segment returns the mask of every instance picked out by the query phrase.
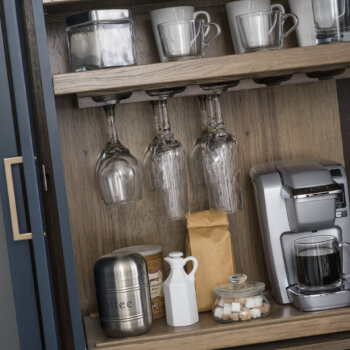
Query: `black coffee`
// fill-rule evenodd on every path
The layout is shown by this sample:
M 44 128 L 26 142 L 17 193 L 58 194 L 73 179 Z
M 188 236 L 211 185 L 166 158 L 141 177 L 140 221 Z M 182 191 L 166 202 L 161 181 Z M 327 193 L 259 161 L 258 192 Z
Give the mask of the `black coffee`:
M 329 285 L 338 281 L 341 279 L 341 266 L 340 253 L 331 249 L 324 248 L 316 251 L 313 249 L 307 249 L 298 252 L 296 259 L 297 265 L 298 280 L 300 284 L 307 286 L 324 286 Z

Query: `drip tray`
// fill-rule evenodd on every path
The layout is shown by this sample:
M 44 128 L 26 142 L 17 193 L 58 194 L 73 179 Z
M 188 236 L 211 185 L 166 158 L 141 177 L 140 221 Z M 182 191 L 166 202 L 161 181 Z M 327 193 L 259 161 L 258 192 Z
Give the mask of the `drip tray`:
M 324 292 L 317 294 L 305 294 L 301 292 L 299 288 L 295 285 L 288 287 L 287 291 L 290 302 L 301 311 L 317 311 L 338 308 L 350 306 L 350 283 L 347 281 L 345 281 L 340 288 L 334 291 L 330 292 Z

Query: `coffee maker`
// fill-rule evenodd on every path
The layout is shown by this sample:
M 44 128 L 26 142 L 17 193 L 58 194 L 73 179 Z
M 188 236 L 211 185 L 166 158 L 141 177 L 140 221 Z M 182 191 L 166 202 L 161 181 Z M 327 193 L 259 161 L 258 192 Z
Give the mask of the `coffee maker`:
M 327 160 L 319 160 L 315 161 L 285 161 L 263 164 L 255 166 L 250 170 L 250 176 L 254 185 L 255 194 L 267 266 L 273 294 L 277 302 L 283 304 L 291 303 L 301 310 L 306 311 L 312 311 L 336 308 L 350 305 L 350 284 L 345 280 L 339 289 L 328 292 L 307 293 L 303 292 L 298 288 L 298 284 L 294 251 L 294 241 L 299 238 L 318 235 L 331 235 L 344 242 L 350 242 L 350 220 L 348 212 L 349 199 L 347 178 L 343 167 L 338 163 Z M 345 251 L 341 256 L 344 274 L 350 274 L 350 251 Z

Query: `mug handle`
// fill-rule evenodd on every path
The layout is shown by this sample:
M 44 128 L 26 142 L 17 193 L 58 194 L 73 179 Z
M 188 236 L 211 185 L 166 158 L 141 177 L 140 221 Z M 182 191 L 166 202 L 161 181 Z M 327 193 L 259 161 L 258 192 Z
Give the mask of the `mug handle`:
M 283 24 L 284 22 L 287 18 L 292 18 L 294 23 L 292 27 L 286 32 L 283 32 L 282 35 L 283 39 L 289 36 L 297 27 L 299 23 L 299 19 L 298 18 L 295 14 L 291 13 L 287 14 L 282 14 L 282 20 Z
M 204 11 L 197 11 L 193 13 L 193 19 L 196 19 L 198 16 L 203 15 L 205 18 L 206 16 L 206 23 L 210 23 L 211 22 L 211 18 L 208 12 Z M 208 27 L 205 32 L 205 36 L 207 36 L 210 30 L 210 27 Z
M 206 32 L 210 30 L 210 26 L 211 26 L 215 27 L 216 31 L 216 34 L 211 38 L 207 41 L 204 40 L 204 46 L 207 47 L 221 34 L 221 28 L 218 24 L 214 23 L 206 23 L 205 26 L 207 27 Z
M 271 8 L 272 10 L 277 9 L 283 14 L 285 14 L 285 10 L 283 5 L 279 4 L 275 4 L 271 5 Z

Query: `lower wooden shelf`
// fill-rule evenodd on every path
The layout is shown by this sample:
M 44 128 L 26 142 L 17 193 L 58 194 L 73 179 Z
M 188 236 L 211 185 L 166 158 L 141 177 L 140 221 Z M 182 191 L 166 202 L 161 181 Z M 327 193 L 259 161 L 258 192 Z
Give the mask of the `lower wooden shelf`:
M 137 337 L 116 339 L 106 337 L 101 329 L 98 315 L 85 316 L 84 323 L 88 349 L 109 349 L 138 350 L 142 349 L 151 350 L 164 349 L 168 350 L 179 349 L 183 350 L 204 349 L 215 349 L 229 347 L 234 347 L 292 339 L 341 332 L 350 331 L 350 307 L 318 312 L 302 312 L 289 305 L 283 306 L 271 301 L 271 315 L 265 319 L 255 320 L 244 322 L 225 324 L 219 323 L 214 320 L 210 312 L 200 314 L 200 322 L 194 326 L 177 328 L 167 326 L 165 319 L 154 321 L 151 329 L 147 334 Z M 349 349 L 350 341 L 346 342 Z

